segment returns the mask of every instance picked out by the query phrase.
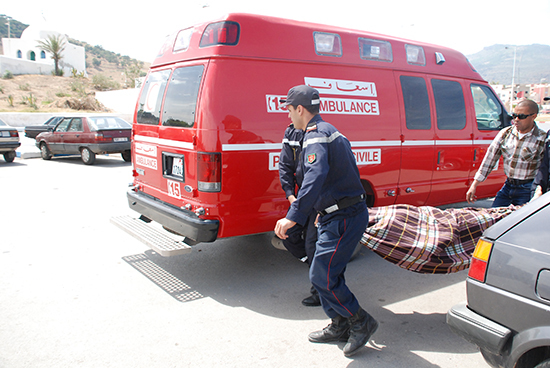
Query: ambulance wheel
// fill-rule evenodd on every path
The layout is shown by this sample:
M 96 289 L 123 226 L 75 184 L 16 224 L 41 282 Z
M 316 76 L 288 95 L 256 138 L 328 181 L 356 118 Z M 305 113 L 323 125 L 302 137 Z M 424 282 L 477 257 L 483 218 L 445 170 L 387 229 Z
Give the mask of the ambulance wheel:
M 47 144 L 43 142 L 42 144 L 41 142 L 40 148 L 41 158 L 45 160 L 50 160 L 52 157 L 52 155 L 50 151 L 47 146 Z
M 358 256 L 360 252 L 363 248 L 364 247 L 362 243 L 360 242 L 359 242 L 356 247 L 350 259 L 350 261 L 351 261 L 358 257 Z
M 84 164 L 88 165 L 92 165 L 95 161 L 96 156 L 94 152 L 93 152 L 88 148 L 84 147 L 81 151 L 81 158 Z
M 16 152 L 15 151 L 11 151 L 3 154 L 4 160 L 8 163 L 9 163 L 13 162 L 16 156 Z
M 124 161 L 127 162 L 131 162 L 131 151 L 129 150 L 127 150 L 123 152 L 122 151 L 121 155 Z

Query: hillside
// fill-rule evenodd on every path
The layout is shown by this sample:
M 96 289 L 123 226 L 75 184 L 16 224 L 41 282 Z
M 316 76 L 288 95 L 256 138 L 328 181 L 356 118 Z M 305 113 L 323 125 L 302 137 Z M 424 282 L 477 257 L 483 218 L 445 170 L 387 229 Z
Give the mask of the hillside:
M 115 90 L 134 87 L 136 78 L 145 76 L 150 64 L 106 50 L 100 45 L 93 46 L 85 42 L 69 38 L 70 43 L 81 46 L 85 48 L 87 77 L 77 76 L 56 77 L 49 75 L 28 75 L 12 76 L 6 75 L 0 76 L 0 111 L 5 112 L 33 111 L 48 112 L 57 112 L 71 110 L 71 106 L 75 107 L 79 106 L 87 110 L 102 110 L 102 107 L 97 105 L 93 98 L 95 91 Z M 10 20 L 10 37 L 19 38 L 21 33 L 29 26 L 0 13 L 0 38 L 8 38 L 7 18 Z
M 478 72 L 487 80 L 491 83 L 498 84 L 505 84 L 510 85 L 512 81 L 514 58 L 514 49 L 516 46 L 510 45 L 497 45 L 486 47 L 481 51 L 475 54 L 467 56 Z M 550 82 L 550 65 L 547 60 L 550 60 L 550 46 L 546 45 L 534 44 L 535 45 L 517 46 L 516 52 L 516 64 L 514 80 L 515 84 L 525 84 Z

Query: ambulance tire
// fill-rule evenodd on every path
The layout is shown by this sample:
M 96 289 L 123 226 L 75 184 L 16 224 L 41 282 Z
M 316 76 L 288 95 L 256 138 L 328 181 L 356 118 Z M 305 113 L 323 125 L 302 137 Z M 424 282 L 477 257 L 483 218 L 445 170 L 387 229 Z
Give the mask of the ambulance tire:
M 81 158 L 84 164 L 87 165 L 92 165 L 95 161 L 96 156 L 94 152 L 93 152 L 88 148 L 85 147 L 81 149 Z
M 121 155 L 124 161 L 127 162 L 131 162 L 131 150 L 127 150 L 123 152 L 122 151 Z

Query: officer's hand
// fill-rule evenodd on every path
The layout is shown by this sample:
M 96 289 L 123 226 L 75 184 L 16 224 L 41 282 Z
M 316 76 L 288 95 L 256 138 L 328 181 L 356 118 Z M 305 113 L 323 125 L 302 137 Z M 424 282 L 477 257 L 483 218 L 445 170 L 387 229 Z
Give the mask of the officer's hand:
M 281 239 L 287 239 L 288 235 L 286 234 L 287 230 L 294 226 L 296 222 L 289 220 L 285 218 L 281 218 L 283 219 L 278 220 L 276 224 L 275 230 L 275 235 L 276 235 Z

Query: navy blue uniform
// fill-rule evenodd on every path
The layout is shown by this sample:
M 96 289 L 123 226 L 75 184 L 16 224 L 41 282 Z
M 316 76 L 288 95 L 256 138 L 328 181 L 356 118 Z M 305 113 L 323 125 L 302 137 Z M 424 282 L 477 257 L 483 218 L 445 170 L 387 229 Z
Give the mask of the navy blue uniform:
M 296 196 L 296 187 L 301 187 L 303 176 L 302 168 L 300 161 L 304 131 L 295 129 L 291 123 L 285 131 L 282 150 L 280 155 L 279 166 L 279 175 L 282 188 L 287 198 L 293 195 Z M 314 225 L 315 215 L 311 215 L 305 226 L 297 224 L 287 231 L 288 238 L 283 240 L 283 244 L 290 253 L 297 258 L 310 264 L 314 254 L 317 237 L 317 231 Z
M 304 226 L 313 210 L 321 213 L 318 225 L 318 238 L 314 258 L 310 268 L 310 280 L 320 295 L 323 308 L 331 319 L 339 315 L 348 318 L 355 314 L 359 309 L 358 301 L 345 284 L 344 271 L 368 223 L 368 213 L 364 198 L 365 193 L 361 183 L 357 166 L 349 141 L 330 124 L 323 121 L 320 115 L 315 115 L 308 124 L 303 139 L 301 158 L 301 164 L 304 176 L 297 200 L 291 205 L 286 218 Z

